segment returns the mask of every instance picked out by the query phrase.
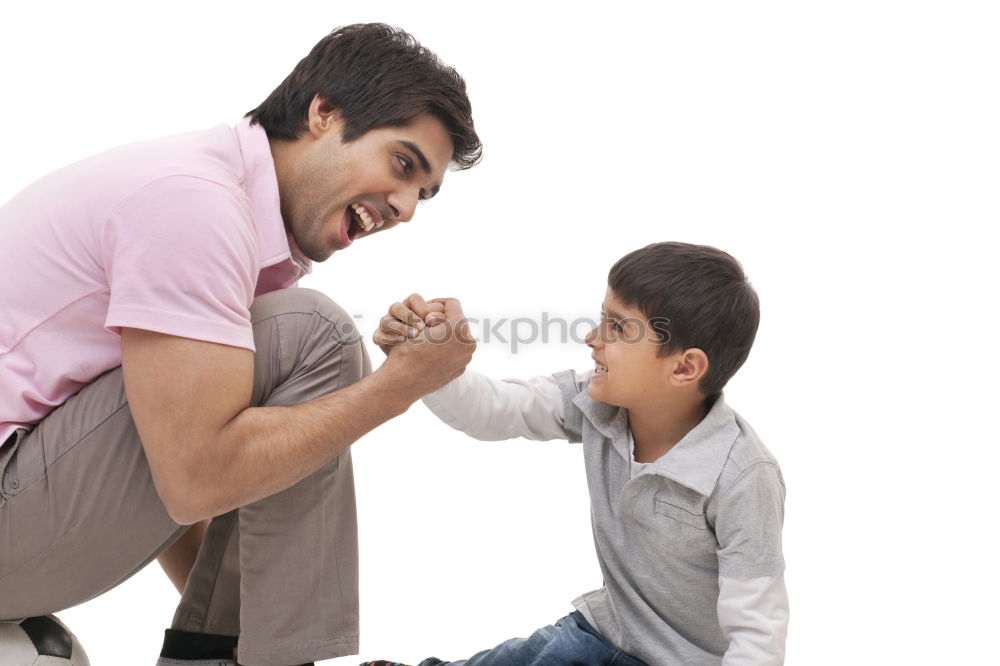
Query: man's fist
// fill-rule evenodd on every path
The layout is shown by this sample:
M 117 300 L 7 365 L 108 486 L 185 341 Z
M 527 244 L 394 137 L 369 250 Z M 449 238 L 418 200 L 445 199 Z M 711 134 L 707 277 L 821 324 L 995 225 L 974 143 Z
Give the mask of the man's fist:
M 387 356 L 392 347 L 406 340 L 415 338 L 427 327 L 442 323 L 445 319 L 443 302 L 439 299 L 427 302 L 418 294 L 414 293 L 403 301 L 395 303 L 389 308 L 388 312 L 380 321 L 380 328 L 373 335 L 373 341 Z
M 387 372 L 394 373 L 402 388 L 420 397 L 434 391 L 462 374 L 471 359 L 476 347 L 459 301 L 450 297 L 426 301 L 415 293 L 403 302 L 394 304 L 386 317 L 382 319 L 380 330 L 373 336 L 374 341 L 390 356 L 383 365 Z

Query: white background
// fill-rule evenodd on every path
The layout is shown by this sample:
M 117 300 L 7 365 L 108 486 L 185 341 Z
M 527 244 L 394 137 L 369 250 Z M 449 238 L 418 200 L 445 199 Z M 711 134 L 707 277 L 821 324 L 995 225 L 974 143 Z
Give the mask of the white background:
M 739 257 L 761 296 L 763 317 L 756 348 L 726 394 L 780 460 L 788 486 L 785 549 L 792 612 L 788 664 L 957 664 L 989 661 L 998 619 L 996 477 L 1000 466 L 995 411 L 998 188 L 1000 137 L 998 15 L 992 2 L 866 2 L 817 3 L 527 3 L 52 3 L 5 7 L 0 22 L 0 202 L 51 169 L 121 143 L 236 121 L 270 92 L 320 37 L 339 24 L 379 20 L 405 27 L 466 77 L 486 155 L 480 167 L 448 176 L 441 197 L 419 209 L 415 221 L 337 254 L 306 281 L 360 316 L 367 334 L 385 307 L 411 292 L 460 297 L 472 317 L 596 315 L 609 268 L 616 258 L 651 241 L 676 240 L 714 244 Z M 453 433 L 418 406 L 357 442 L 355 453 L 362 550 L 362 657 L 416 661 L 428 655 L 455 659 L 554 621 L 569 611 L 572 597 L 601 584 L 592 546 L 580 448 L 561 443 L 478 443 Z M 157 566 L 152 566 L 102 598 L 61 614 L 85 643 L 95 666 L 153 663 L 177 597 Z M 501 344 L 482 345 L 472 366 L 493 376 L 527 376 L 591 364 L 583 345 L 534 344 L 514 356 Z M 356 664 L 355 656 L 324 663 Z

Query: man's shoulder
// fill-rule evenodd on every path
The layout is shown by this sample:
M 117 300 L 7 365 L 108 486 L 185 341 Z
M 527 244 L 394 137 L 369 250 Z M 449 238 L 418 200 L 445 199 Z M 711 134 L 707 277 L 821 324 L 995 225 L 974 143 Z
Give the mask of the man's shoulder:
M 107 218 L 143 219 L 154 218 L 160 213 L 167 212 L 178 218 L 185 216 L 200 218 L 207 216 L 219 221 L 230 219 L 246 230 L 251 229 L 252 209 L 248 194 L 243 186 L 245 174 L 239 146 L 231 127 L 221 125 L 212 129 L 170 136 L 122 146 L 95 158 L 95 171 L 106 170 L 108 182 L 116 182 L 115 189 L 105 201 Z
M 196 179 L 232 190 L 242 183 L 244 176 L 239 144 L 231 127 L 220 125 L 210 129 L 173 135 L 120 146 L 95 157 L 96 161 L 114 170 L 128 170 L 134 177 L 128 179 L 132 189 L 138 189 L 144 185 L 166 179 Z
M 10 214 L 41 223 L 51 218 L 52 223 L 66 224 L 71 221 L 78 226 L 88 223 L 103 225 L 110 215 L 122 204 L 152 190 L 161 190 L 166 186 L 196 180 L 207 190 L 224 191 L 238 200 L 246 200 L 242 187 L 243 168 L 239 146 L 232 127 L 221 125 L 211 129 L 125 144 L 85 158 L 50 173 L 29 185 L 0 209 Z

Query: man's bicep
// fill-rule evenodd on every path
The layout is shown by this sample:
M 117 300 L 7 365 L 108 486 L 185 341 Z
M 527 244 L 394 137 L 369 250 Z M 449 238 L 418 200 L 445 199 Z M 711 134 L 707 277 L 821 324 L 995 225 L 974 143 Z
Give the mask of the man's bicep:
M 186 480 L 202 449 L 238 414 L 250 404 L 253 378 L 253 353 L 248 349 L 195 340 L 135 328 L 123 328 L 121 336 L 122 365 L 126 396 L 158 490 L 166 503 L 173 491 L 182 492 L 176 485 Z

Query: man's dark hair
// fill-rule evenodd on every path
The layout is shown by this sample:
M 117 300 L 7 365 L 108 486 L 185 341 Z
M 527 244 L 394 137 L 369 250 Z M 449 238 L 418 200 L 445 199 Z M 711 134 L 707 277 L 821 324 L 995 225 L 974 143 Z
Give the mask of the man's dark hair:
M 451 137 L 454 149 L 452 163 L 456 169 L 468 169 L 481 159 L 482 147 L 474 128 L 465 82 L 454 69 L 443 64 L 436 55 L 422 46 L 408 33 L 383 23 L 347 25 L 336 29 L 317 43 L 311 51 L 261 105 L 246 114 L 256 124 L 262 126 L 269 137 L 293 140 L 308 128 L 308 108 L 316 95 L 338 110 L 345 123 L 342 140 L 349 143 L 375 128 L 406 125 L 421 114 L 430 113 L 441 121 Z
M 709 369 L 699 383 L 699 391 L 713 401 L 745 361 L 751 349 L 759 324 L 759 301 L 739 262 L 729 254 L 713 247 L 675 242 L 665 242 L 650 245 L 624 256 L 609 270 L 608 285 L 620 301 L 643 312 L 658 335 L 661 346 L 657 354 L 665 356 L 690 348 L 702 349 L 709 359 Z

